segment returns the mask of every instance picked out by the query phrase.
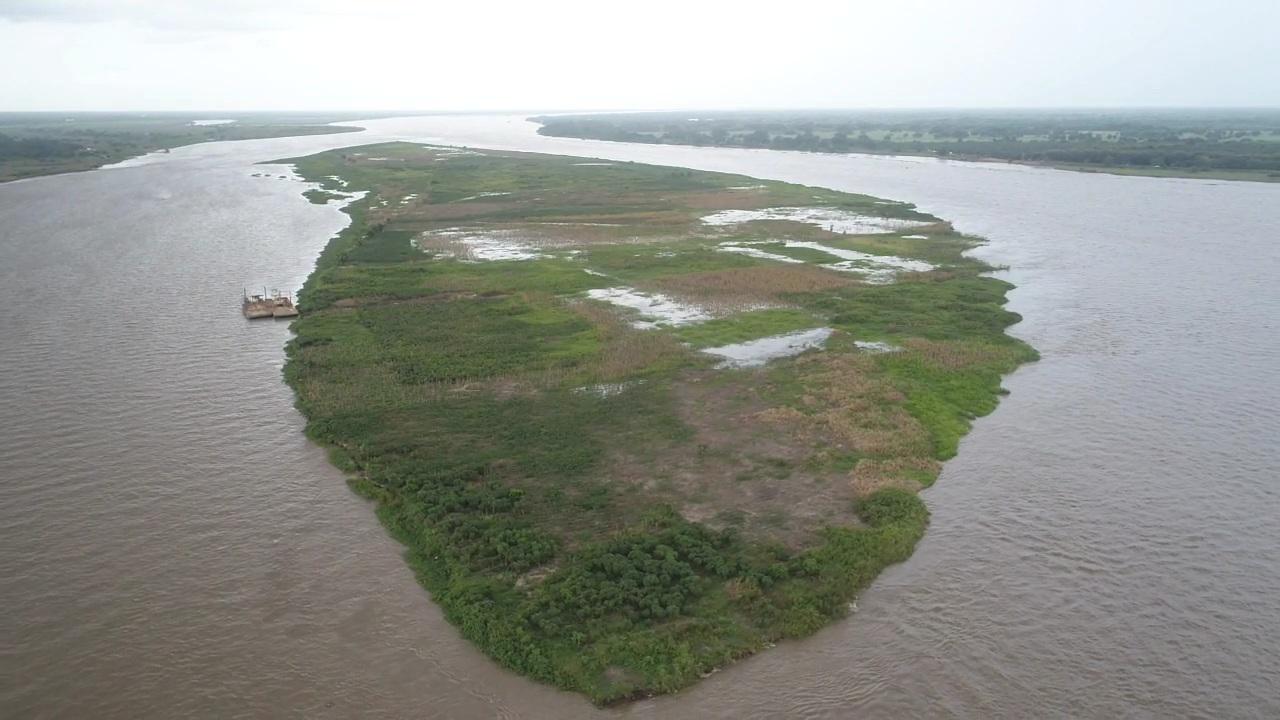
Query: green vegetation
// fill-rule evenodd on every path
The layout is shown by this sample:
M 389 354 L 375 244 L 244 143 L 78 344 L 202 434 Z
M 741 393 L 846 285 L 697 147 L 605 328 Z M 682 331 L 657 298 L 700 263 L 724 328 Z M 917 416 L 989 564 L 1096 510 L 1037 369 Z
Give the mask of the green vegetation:
M 855 111 L 753 112 L 645 113 L 541 117 L 543 134 L 619 141 L 814 151 L 928 155 L 971 160 L 994 160 L 1051 165 L 1068 169 L 1145 175 L 1267 181 L 1280 181 L 1280 110 L 1010 110 L 1000 111 L 958 110 L 954 111 Z
M 0 182 L 35 176 L 92 169 L 147 153 L 201 142 L 348 132 L 359 128 L 327 125 L 353 116 L 321 116 L 294 113 L 214 114 L 195 115 L 172 113 L 0 113 Z M 222 124 L 195 124 L 209 119 L 236 121 Z
M 675 333 L 679 339 L 695 348 L 713 347 L 743 342 L 759 338 L 821 326 L 824 322 L 811 313 L 797 309 L 782 308 L 744 312 L 677 329 Z
M 1018 317 L 1002 308 L 1008 284 L 980 276 L 985 267 L 961 254 L 975 243 L 909 206 L 879 204 L 872 198 L 727 175 L 634 164 L 583 166 L 574 158 L 390 144 L 328 152 L 291 161 L 323 190 L 369 191 L 347 210 L 353 223 L 328 244 L 304 288 L 285 372 L 313 439 L 326 447 L 400 542 L 421 583 L 465 636 L 506 667 L 604 703 L 681 689 L 711 670 L 784 639 L 804 636 L 847 613 L 851 601 L 884 567 L 908 558 L 929 520 L 915 491 L 931 482 L 972 419 L 994 408 L 1002 376 L 1035 353 L 1002 331 Z M 844 236 L 816 225 L 781 220 L 710 226 L 700 219 L 719 210 L 815 204 L 835 210 L 913 222 L 908 229 Z M 797 264 L 723 250 L 725 242 L 771 249 L 788 239 L 930 261 L 939 267 L 889 278 L 827 267 L 839 258 L 819 249 Z M 824 326 L 835 330 L 826 347 L 752 369 L 720 370 L 702 348 Z M 600 301 L 604 290 L 633 293 L 701 310 L 684 324 Z M 896 352 L 873 352 L 857 346 L 861 339 L 893 344 Z
M 314 189 L 303 192 L 303 196 L 314 204 L 324 205 L 331 201 L 343 199 L 343 196 L 326 190 L 318 189 Z

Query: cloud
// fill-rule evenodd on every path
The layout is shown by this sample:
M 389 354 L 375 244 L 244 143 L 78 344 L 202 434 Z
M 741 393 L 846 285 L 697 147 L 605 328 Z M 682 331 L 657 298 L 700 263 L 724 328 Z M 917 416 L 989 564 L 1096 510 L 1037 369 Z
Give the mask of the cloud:
M 72 0 L 0 0 L 0 18 L 13 21 L 68 20 L 78 20 L 97 19 L 89 16 L 106 8 L 104 3 L 77 2 Z M 100 6 L 94 9 L 94 5 Z
M 305 10 L 308 4 L 295 0 L 280 0 L 270 3 L 262 3 L 251 0 L 221 0 L 214 2 L 181 0 L 0 0 L 0 19 L 18 23 L 29 22 L 85 24 L 115 22 L 124 23 L 148 30 L 204 33 L 222 31 L 247 31 L 276 29 L 287 25 L 291 15 Z
M 1274 0 L 1228 0 L 1212 6 L 1190 0 L 1079 0 L 1067 6 L 1056 0 L 898 0 L 892 3 L 846 0 L 792 0 L 784 12 L 757 12 L 734 0 L 652 0 L 635 7 L 588 0 L 499 0 L 428 3 L 408 0 L 0 0 L 0 65 L 24 70 L 0 74 L 0 109 L 326 109 L 409 108 L 413 109 L 699 107 L 857 107 L 1172 104 L 1262 105 L 1280 103 L 1280 87 L 1271 76 L 1280 59 L 1272 30 L 1280 23 L 1280 4 Z

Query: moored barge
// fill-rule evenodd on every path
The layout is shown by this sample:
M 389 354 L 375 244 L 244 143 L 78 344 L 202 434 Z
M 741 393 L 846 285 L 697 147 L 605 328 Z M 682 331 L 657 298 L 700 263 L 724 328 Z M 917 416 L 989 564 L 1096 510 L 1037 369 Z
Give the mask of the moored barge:
M 242 311 L 245 318 L 250 320 L 268 318 L 291 318 L 300 315 L 290 294 L 274 291 L 268 295 L 264 289 L 263 294 L 249 295 L 246 291 L 243 296 Z

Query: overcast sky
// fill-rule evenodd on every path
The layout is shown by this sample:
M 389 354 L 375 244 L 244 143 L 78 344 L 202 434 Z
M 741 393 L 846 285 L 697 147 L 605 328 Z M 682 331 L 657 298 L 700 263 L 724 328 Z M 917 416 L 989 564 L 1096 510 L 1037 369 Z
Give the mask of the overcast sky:
M 347 0 L 0 0 L 0 110 L 390 110 L 840 107 L 1172 106 L 1280 106 L 1280 0 L 937 0 L 722 2 L 647 0 L 643 2 Z

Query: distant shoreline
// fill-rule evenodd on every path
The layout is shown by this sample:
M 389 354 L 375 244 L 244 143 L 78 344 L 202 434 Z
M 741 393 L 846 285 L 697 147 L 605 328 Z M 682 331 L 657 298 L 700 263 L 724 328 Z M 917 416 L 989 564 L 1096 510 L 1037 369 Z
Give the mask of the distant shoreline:
M 353 125 L 310 124 L 259 124 L 236 122 L 211 123 L 183 120 L 150 124 L 146 129 L 104 129 L 89 122 L 75 128 L 84 132 L 70 132 L 65 128 L 50 125 L 47 130 L 41 127 L 21 128 L 16 133 L 0 123 L 0 184 L 46 176 L 89 171 L 153 153 L 209 142 L 336 134 L 358 132 L 364 129 Z M 87 149 L 64 154 L 73 143 Z M 38 154 L 46 147 L 46 154 Z
M 868 155 L 886 157 L 925 158 L 938 160 L 971 163 L 995 163 L 1035 168 L 1045 168 L 1082 173 L 1154 178 L 1216 180 L 1238 182 L 1280 183 L 1280 173 L 1272 174 L 1260 171 L 1255 172 L 1218 169 L 1194 172 L 1171 169 L 1157 169 L 1107 165 L 1073 164 L 1016 160 L 978 155 L 956 155 L 946 156 L 924 153 L 891 152 L 859 149 L 855 151 L 841 152 L 794 150 L 783 151 L 833 155 Z M 568 137 L 626 144 L 679 145 L 689 147 L 702 147 L 722 149 L 742 149 L 779 151 L 773 148 L 759 148 L 709 144 L 650 142 L 631 140 L 616 140 L 544 133 L 545 124 L 537 133 L 549 137 Z
M 995 162 L 1073 171 L 1133 176 L 1280 183 L 1280 120 L 1272 123 L 1268 117 L 1241 120 L 1218 118 L 1189 130 L 1189 120 L 1154 117 L 1084 119 L 1006 115 L 974 117 L 961 114 L 923 112 L 905 116 L 864 113 L 708 113 L 707 117 L 684 117 L 687 113 L 661 112 L 532 116 L 540 135 L 643 144 L 931 158 L 964 162 Z

